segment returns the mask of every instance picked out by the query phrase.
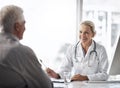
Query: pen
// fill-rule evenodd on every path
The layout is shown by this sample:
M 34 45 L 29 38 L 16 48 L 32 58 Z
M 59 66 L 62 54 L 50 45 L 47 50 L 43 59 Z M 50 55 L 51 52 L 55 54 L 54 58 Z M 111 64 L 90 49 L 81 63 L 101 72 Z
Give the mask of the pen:
M 48 67 L 45 65 L 41 59 L 39 59 L 42 65 L 46 68 Z

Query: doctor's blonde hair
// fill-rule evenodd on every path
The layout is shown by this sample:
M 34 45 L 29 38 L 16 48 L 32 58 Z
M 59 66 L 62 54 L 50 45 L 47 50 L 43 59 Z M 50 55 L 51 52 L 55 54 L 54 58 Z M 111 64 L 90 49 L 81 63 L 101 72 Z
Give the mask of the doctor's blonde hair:
M 93 34 L 95 35 L 96 34 L 95 27 L 94 23 L 92 21 L 88 20 L 84 21 L 82 21 L 80 25 L 85 25 L 90 27 Z

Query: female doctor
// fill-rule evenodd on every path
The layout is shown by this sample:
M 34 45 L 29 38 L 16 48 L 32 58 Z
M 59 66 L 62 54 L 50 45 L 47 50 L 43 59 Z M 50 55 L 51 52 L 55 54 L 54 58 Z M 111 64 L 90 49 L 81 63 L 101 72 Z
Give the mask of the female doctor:
M 64 76 L 63 72 L 64 73 L 66 71 L 70 71 L 72 75 L 71 78 L 72 81 L 82 81 L 86 80 L 95 81 L 100 81 L 107 80 L 108 76 L 107 72 L 108 66 L 108 59 L 107 54 L 105 48 L 101 45 L 97 43 L 92 39 L 95 35 L 96 34 L 95 29 L 94 23 L 91 21 L 83 21 L 80 25 L 79 37 L 80 41 L 75 45 L 70 47 L 69 48 L 67 51 L 66 56 L 58 72 L 53 70 L 49 68 L 46 69 L 47 74 L 51 77 L 54 78 L 63 78 Z

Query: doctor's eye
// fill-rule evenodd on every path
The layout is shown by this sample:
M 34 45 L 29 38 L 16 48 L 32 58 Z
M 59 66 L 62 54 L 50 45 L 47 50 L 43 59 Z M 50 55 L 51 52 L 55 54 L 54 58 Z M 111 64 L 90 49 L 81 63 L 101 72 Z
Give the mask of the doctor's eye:
M 83 32 L 81 31 L 79 31 L 80 34 L 91 34 L 87 31 Z
M 79 31 L 79 33 L 82 33 L 82 31 Z

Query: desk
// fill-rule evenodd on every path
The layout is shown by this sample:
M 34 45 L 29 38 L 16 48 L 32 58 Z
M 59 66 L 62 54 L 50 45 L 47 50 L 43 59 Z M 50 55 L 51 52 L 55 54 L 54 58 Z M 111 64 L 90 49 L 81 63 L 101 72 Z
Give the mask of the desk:
M 84 82 L 77 81 L 73 81 L 75 82 L 71 82 L 67 85 L 66 85 L 63 83 L 54 83 L 54 88 L 120 88 L 120 82 L 112 82 L 114 83 L 110 82 L 88 82 L 82 81 Z
M 120 88 L 120 75 L 115 75 L 117 76 L 109 76 L 109 79 L 106 81 L 74 81 L 67 84 L 69 85 L 65 85 L 64 83 L 64 80 L 62 79 L 59 80 L 57 79 L 58 80 L 52 79 L 51 78 L 52 82 L 53 80 L 54 88 Z

